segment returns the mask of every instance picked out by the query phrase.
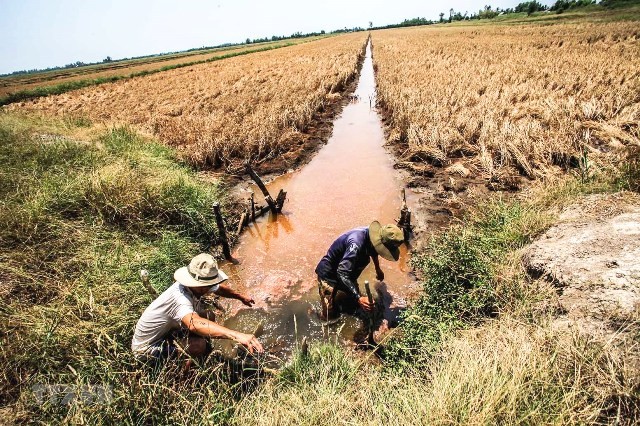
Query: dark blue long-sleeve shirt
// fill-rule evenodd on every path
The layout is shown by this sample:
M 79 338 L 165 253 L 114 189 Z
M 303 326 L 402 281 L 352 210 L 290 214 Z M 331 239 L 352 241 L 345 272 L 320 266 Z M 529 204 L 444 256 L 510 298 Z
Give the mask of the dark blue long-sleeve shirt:
M 315 270 L 316 274 L 322 279 L 331 283 L 344 286 L 347 291 L 357 298 L 360 297 L 357 280 L 360 275 L 369 263 L 372 255 L 377 255 L 370 241 L 368 227 L 360 227 L 349 231 L 339 236 L 332 244 L 327 253 L 320 261 Z

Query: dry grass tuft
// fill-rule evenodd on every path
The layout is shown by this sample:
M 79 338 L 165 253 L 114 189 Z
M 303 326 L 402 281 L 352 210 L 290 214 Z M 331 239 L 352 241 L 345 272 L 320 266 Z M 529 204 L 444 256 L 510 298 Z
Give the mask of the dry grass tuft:
M 618 348 L 615 342 L 599 342 L 575 333 L 568 335 L 556 332 L 551 327 L 525 324 L 512 318 L 502 319 L 448 339 L 436 355 L 414 370 L 401 374 L 385 371 L 362 362 L 354 357 L 329 347 L 316 348 L 308 360 L 298 359 L 291 368 L 296 372 L 268 383 L 258 392 L 240 401 L 234 418 L 235 424 L 257 423 L 261 425 L 289 424 L 292 418 L 300 425 L 333 424 L 443 425 L 448 424 L 569 424 L 602 423 L 634 424 L 638 420 L 638 395 L 640 377 L 632 365 L 633 345 L 624 350 Z

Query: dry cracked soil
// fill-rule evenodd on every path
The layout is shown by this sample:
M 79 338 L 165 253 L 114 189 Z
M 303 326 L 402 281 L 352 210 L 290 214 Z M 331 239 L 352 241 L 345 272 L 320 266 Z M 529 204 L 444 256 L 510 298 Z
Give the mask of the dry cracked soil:
M 589 196 L 562 211 L 556 224 L 528 247 L 523 258 L 528 271 L 535 278 L 544 279 L 552 283 L 557 289 L 560 314 L 554 323 L 558 326 L 573 327 L 593 335 L 607 338 L 622 331 L 634 334 L 639 331 L 631 329 L 640 317 L 640 195 L 626 192 L 613 194 L 599 194 Z

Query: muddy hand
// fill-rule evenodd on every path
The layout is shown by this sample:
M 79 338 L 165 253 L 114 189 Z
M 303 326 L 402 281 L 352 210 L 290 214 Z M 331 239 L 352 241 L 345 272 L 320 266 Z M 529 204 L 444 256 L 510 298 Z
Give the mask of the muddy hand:
M 253 299 L 249 297 L 245 297 L 241 300 L 243 304 L 250 307 L 254 305 L 255 303 L 254 299 Z
M 255 336 L 247 334 L 240 334 L 236 339 L 238 343 L 239 343 L 246 347 L 249 353 L 253 354 L 255 352 L 262 353 L 264 352 L 264 348 Z
M 358 303 L 361 308 L 366 312 L 371 312 L 373 309 L 373 304 L 369 303 L 369 301 L 367 297 L 363 296 L 358 299 Z

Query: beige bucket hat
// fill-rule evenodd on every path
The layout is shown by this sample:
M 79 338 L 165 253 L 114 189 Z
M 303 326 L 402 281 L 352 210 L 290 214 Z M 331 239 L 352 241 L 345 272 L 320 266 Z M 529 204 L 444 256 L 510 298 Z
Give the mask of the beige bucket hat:
M 210 254 L 202 253 L 193 258 L 188 266 L 177 269 L 174 274 L 174 279 L 187 287 L 201 287 L 217 285 L 229 278 L 223 271 L 219 269 L 216 261 Z
M 400 253 L 399 247 L 404 241 L 404 234 L 402 230 L 393 224 L 388 224 L 383 226 L 377 221 L 373 221 L 369 227 L 369 237 L 377 253 L 385 259 L 391 261 L 398 261 Z

